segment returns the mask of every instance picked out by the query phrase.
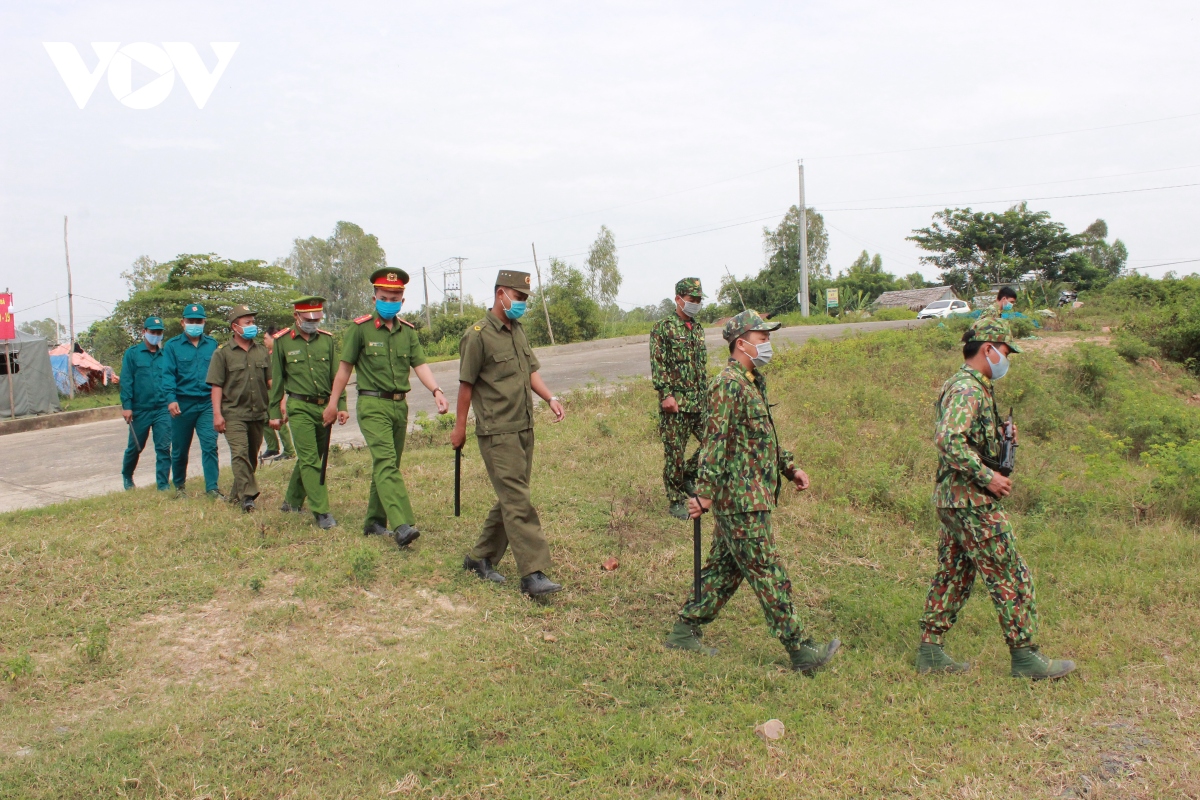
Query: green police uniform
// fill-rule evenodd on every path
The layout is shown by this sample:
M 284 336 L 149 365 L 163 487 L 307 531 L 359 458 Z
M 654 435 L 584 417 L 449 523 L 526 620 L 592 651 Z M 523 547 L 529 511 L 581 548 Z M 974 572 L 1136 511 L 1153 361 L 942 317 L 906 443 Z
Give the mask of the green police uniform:
M 393 530 L 403 525 L 414 526 L 415 518 L 400 469 L 408 422 L 408 405 L 405 398 L 410 389 L 410 370 L 427 362 L 414 325 L 396 315 L 389 330 L 378 311 L 357 318 L 346 333 L 340 360 L 354 366 L 357 376 L 356 417 L 372 458 L 372 476 L 365 524 L 369 528 L 376 525 Z M 387 278 L 382 274 L 403 276 L 401 284 L 407 283 L 408 276 L 398 269 L 390 268 L 373 274 L 372 282 L 378 286 L 377 278 Z
M 230 449 L 233 483 L 229 498 L 231 503 L 250 504 L 260 494 L 255 475 L 267 414 L 270 373 L 270 359 L 266 347 L 256 339 L 251 341 L 248 348 L 241 347 L 232 340 L 220 346 L 214 354 L 206 378 L 208 385 L 222 388 L 221 413 L 226 422 L 225 438 Z M 235 306 L 227 316 L 230 321 L 254 313 L 244 306 Z
M 659 430 L 664 449 L 663 479 L 668 500 L 676 514 L 686 514 L 682 504 L 686 501 L 689 486 L 694 483 L 697 468 L 699 449 L 689 459 L 685 459 L 687 445 L 693 437 L 699 442 L 703 438 L 705 410 L 708 400 L 707 354 L 703 329 L 700 323 L 674 313 L 654 324 L 650 336 L 651 380 L 659 395 Z M 698 278 L 684 278 L 675 285 L 676 296 L 702 296 L 701 284 Z M 678 413 L 669 413 L 661 408 L 661 400 L 672 396 L 678 405 Z
M 282 419 L 280 403 L 287 394 L 287 413 L 293 432 L 297 458 L 284 499 L 291 508 L 299 510 L 307 498 L 310 510 L 316 515 L 328 514 L 330 510 L 327 491 L 320 479 L 323 450 L 327 447 L 330 430 L 323 424 L 322 413 L 328 403 L 338 364 L 333 335 L 319 328 L 316 333 L 306 334 L 295 325 L 276 334 L 272 356 L 272 383 L 269 402 L 270 420 Z M 345 393 L 338 398 L 338 411 L 347 410 Z M 294 305 L 323 299 L 309 297 L 294 301 Z
M 470 554 L 471 559 L 488 559 L 493 565 L 499 561 L 510 545 L 521 577 L 547 572 L 552 564 L 548 545 L 542 530 L 539 516 L 531 501 L 530 486 L 535 442 L 531 375 L 541 367 L 518 320 L 503 322 L 492 313 L 488 314 L 466 330 L 460 342 L 460 382 L 473 385 L 472 402 L 479 448 L 497 499 L 486 518 L 480 535 Z M 496 284 L 529 293 L 528 274 L 503 271 Z

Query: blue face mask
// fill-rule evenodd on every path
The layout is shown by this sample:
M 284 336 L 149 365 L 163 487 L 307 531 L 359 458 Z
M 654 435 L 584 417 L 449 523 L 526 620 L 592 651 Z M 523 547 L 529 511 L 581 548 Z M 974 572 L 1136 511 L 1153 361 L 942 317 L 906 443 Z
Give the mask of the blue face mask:
M 1013 304 L 1010 302 L 1005 302 L 1002 306 L 1002 311 L 1009 311 L 1013 308 Z
M 375 304 L 376 309 L 382 319 L 389 320 L 393 319 L 399 312 L 403 304 L 403 300 L 394 302 L 376 299 Z
M 242 327 L 241 335 L 244 339 L 251 340 L 255 339 L 258 332 L 257 324 L 249 324 Z
M 144 341 L 151 346 L 156 347 L 160 345 L 163 338 L 163 334 L 150 333 L 144 333 Z
M 526 313 L 527 303 L 526 301 L 511 300 L 509 307 L 505 309 L 505 314 L 508 319 L 515 320 L 521 317 Z
M 192 338 L 198 338 L 203 335 L 205 326 L 201 323 L 197 324 L 184 324 L 184 331 L 186 335 Z
M 993 350 L 999 357 L 999 362 L 993 362 L 990 357 L 985 356 L 991 369 L 991 376 L 992 380 L 998 380 L 1004 377 L 1008 370 L 1009 366 L 1009 361 L 1007 357 L 997 349 Z

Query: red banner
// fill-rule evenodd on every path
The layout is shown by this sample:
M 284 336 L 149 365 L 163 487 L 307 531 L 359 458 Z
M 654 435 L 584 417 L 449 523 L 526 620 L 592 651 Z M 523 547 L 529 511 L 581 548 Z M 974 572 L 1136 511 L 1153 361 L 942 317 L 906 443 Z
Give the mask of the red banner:
M 15 321 L 12 312 L 12 294 L 0 294 L 0 340 L 8 340 L 15 339 Z

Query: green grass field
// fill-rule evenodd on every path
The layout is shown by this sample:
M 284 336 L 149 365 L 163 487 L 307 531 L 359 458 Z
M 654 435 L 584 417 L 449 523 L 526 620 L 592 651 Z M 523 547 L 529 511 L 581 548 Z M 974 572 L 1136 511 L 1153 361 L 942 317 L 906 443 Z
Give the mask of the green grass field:
M 665 650 L 660 644 L 691 584 L 691 527 L 665 515 L 652 393 L 647 383 L 570 395 L 566 423 L 539 420 L 535 495 L 565 589 L 545 605 L 521 599 L 511 558 L 499 564 L 510 580 L 500 588 L 469 577 L 459 567 L 493 496 L 475 447 L 465 450 L 463 516 L 452 517 L 453 456 L 442 433 L 414 434 L 403 468 L 424 534 L 410 553 L 360 535 L 370 465 L 363 451 L 335 453 L 329 471 L 337 530 L 322 534 L 305 518 L 277 512 L 290 464 L 264 467 L 262 509 L 251 516 L 197 497 L 177 501 L 148 489 L 0 516 L 0 798 L 677 797 L 771 798 L 1200 797 L 1200 559 L 1188 442 L 1200 439 L 1200 384 L 1171 366 L 1125 362 L 1101 344 L 1070 345 L 1060 334 L 1019 358 L 998 392 L 1023 426 L 1015 495 L 1010 503 L 1020 546 L 1035 575 L 1043 648 L 1081 665 L 1068 681 L 1033 684 L 1012 679 L 994 613 L 981 586 L 948 640 L 949 652 L 974 664 L 967 676 L 918 677 L 912 667 L 925 588 L 935 565 L 936 528 L 932 508 L 932 406 L 941 383 L 960 363 L 953 331 L 927 328 L 807 344 L 781 353 L 769 370 L 776 420 L 814 483 L 805 495 L 786 490 L 774 524 L 803 619 L 818 639 L 837 634 L 846 644 L 830 668 L 809 679 L 785 670 L 785 650 L 768 635 L 755 599 L 744 587 L 705 635 L 721 652 L 711 659 Z M 786 736 L 767 745 L 753 727 L 771 718 L 785 722 Z M 621 562 L 611 573 L 599 566 L 610 555 Z

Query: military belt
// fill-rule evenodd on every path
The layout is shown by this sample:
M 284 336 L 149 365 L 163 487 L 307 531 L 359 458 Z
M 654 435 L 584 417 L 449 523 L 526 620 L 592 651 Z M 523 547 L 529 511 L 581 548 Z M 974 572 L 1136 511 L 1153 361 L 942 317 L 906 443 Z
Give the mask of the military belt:
M 368 390 L 364 390 L 358 389 L 358 395 L 363 396 L 375 397 L 395 401 L 403 401 L 408 392 L 383 392 Z
M 289 398 L 293 398 L 303 402 L 321 406 L 325 406 L 329 401 L 329 396 L 311 396 L 292 393 L 289 393 Z

